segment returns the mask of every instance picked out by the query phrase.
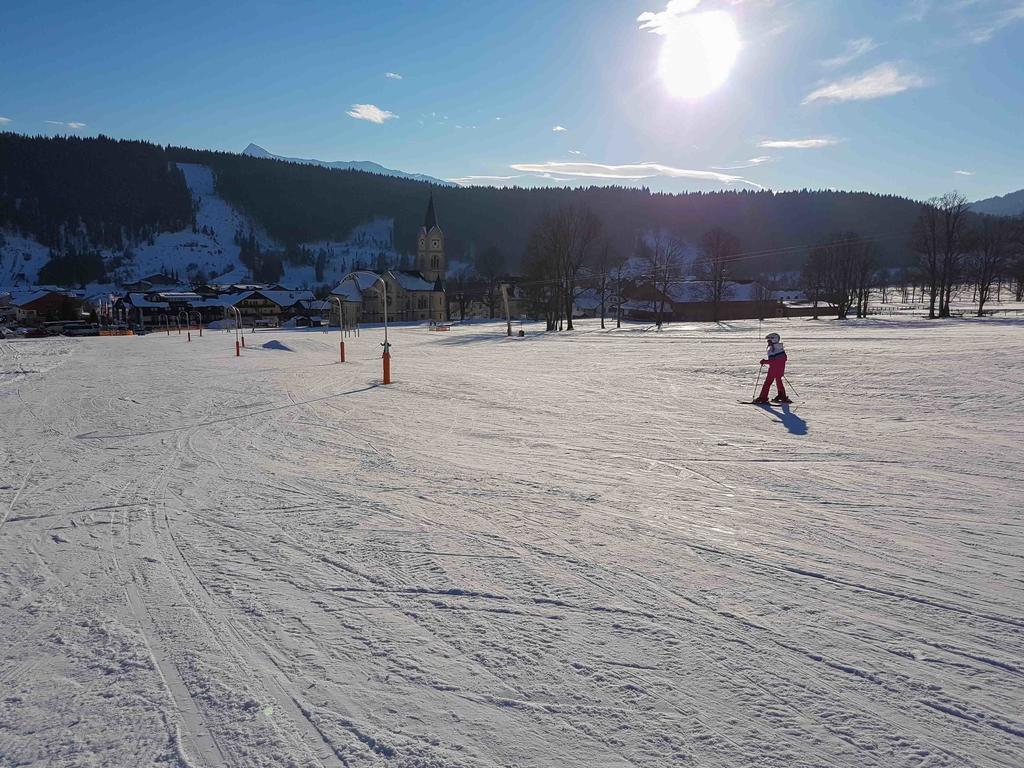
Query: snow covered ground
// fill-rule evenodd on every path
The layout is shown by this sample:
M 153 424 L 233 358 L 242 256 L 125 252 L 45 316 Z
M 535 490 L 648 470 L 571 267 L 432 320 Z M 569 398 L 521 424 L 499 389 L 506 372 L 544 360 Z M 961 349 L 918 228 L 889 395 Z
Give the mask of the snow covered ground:
M 393 329 L 395 383 L 381 387 L 379 329 L 347 342 L 349 364 L 334 364 L 339 334 L 276 330 L 248 336 L 244 356 L 235 359 L 231 334 L 211 331 L 189 343 L 177 335 L 0 342 L 0 765 L 5 766 L 785 766 L 1021 766 L 1024 762 L 1024 532 L 1022 528 L 1024 320 L 884 321 L 765 322 L 787 341 L 796 406 L 761 409 L 735 402 L 750 397 L 762 347 L 757 322 L 601 332 L 592 321 L 576 332 L 505 339 L 499 325 Z

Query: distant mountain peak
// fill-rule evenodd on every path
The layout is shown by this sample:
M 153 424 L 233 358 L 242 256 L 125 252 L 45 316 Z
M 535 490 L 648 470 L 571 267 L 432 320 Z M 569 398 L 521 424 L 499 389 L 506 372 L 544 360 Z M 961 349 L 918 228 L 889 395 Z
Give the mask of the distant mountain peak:
M 242 154 L 248 156 L 266 158 L 273 158 L 274 156 L 266 150 L 258 145 L 251 143 L 243 150 Z
M 406 172 L 387 168 L 377 163 L 370 161 L 324 161 L 315 159 L 297 158 L 274 155 L 256 143 L 251 143 L 243 150 L 242 155 L 265 159 L 273 159 L 296 163 L 320 166 L 333 169 L 343 169 L 355 170 L 421 181 L 444 186 L 458 186 L 452 182 L 422 174 Z
M 1001 196 L 997 196 L 971 203 L 971 209 L 978 213 L 1003 216 L 1015 216 L 1024 213 L 1024 189 Z

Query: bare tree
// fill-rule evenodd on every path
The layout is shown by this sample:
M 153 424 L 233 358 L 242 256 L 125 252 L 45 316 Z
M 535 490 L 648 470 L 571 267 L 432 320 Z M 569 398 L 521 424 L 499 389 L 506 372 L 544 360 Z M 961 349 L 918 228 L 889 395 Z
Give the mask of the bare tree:
M 606 236 L 596 250 L 597 255 L 594 261 L 594 270 L 591 283 L 599 298 L 601 328 L 606 329 L 605 320 L 607 312 L 607 305 L 609 298 L 621 297 L 621 289 L 617 293 L 614 288 L 616 272 L 625 267 L 625 259 L 621 253 Z
M 656 318 L 659 328 L 665 317 L 665 305 L 670 299 L 672 289 L 682 280 L 685 254 L 685 245 L 681 239 L 676 236 L 663 232 L 655 236 L 638 240 L 638 254 L 644 263 L 647 274 L 655 293 L 654 300 Z
M 872 287 L 878 281 L 874 270 L 875 262 L 875 248 L 873 243 L 865 241 L 855 253 L 856 265 L 856 284 L 855 288 L 856 296 L 856 317 L 861 318 L 867 318 L 868 304 Z
M 452 317 L 451 304 L 453 300 L 458 304 L 460 320 L 465 320 L 468 290 L 473 277 L 472 267 L 464 265 L 448 274 L 448 286 L 446 292 L 446 298 L 449 304 L 448 317 Z
M 805 292 L 812 303 L 812 319 L 819 320 L 819 305 L 823 298 L 825 269 L 828 256 L 828 252 L 825 246 L 819 245 L 811 249 L 801 273 L 801 283 Z
M 531 237 L 528 249 L 528 263 L 532 277 L 544 283 L 538 298 L 544 309 L 549 331 L 560 327 L 564 318 L 566 330 L 573 330 L 572 311 L 583 268 L 594 255 L 601 228 L 600 219 L 590 210 L 567 206 L 544 217 L 537 225 Z
M 614 266 L 612 272 L 612 277 L 615 287 L 614 291 L 616 307 L 616 328 L 621 328 L 622 312 L 622 306 L 624 298 L 624 290 L 629 261 L 626 255 L 620 251 L 616 251 L 614 257 Z
M 546 217 L 533 229 L 528 243 L 524 265 L 527 279 L 523 287 L 535 312 L 544 318 L 547 332 L 556 330 L 560 321 L 563 307 L 561 299 L 559 266 L 552 254 L 553 248 L 553 229 Z
M 804 284 L 811 293 L 815 306 L 815 319 L 818 315 L 817 307 L 819 300 L 829 304 L 836 309 L 838 319 L 847 319 L 850 310 L 854 307 L 858 317 L 866 316 L 867 296 L 870 289 L 874 248 L 873 244 L 855 233 L 849 232 L 834 236 L 826 242 L 812 248 L 804 268 Z
M 716 323 L 719 319 L 719 309 L 722 301 L 729 297 L 729 276 L 733 257 L 740 251 L 740 245 L 737 238 L 720 227 L 716 227 L 706 233 L 701 240 L 699 254 L 696 263 L 698 274 L 706 283 L 705 297 L 712 305 L 713 319 Z
M 573 330 L 572 313 L 578 289 L 581 270 L 594 257 L 602 227 L 600 219 L 589 209 L 580 209 L 570 206 L 560 211 L 558 217 L 559 225 L 563 231 L 562 240 L 564 246 L 559 255 L 562 261 L 563 291 L 566 319 L 566 330 Z
M 923 205 L 913 231 L 912 246 L 920 256 L 929 291 L 929 318 L 949 316 L 953 288 L 959 276 L 964 249 L 964 229 L 969 206 L 965 196 L 954 191 L 928 201 Z
M 994 284 L 1001 279 L 1007 267 L 1012 237 L 1010 220 L 1000 217 L 985 216 L 972 228 L 968 239 L 970 252 L 969 257 L 970 271 L 974 280 L 978 305 L 977 316 L 983 316 L 985 303 L 989 300 Z
M 501 300 L 500 293 L 498 289 L 499 277 L 505 272 L 505 260 L 502 254 L 495 246 L 491 245 L 477 255 L 475 267 L 478 274 L 484 283 L 483 301 L 488 310 L 489 318 L 494 319 Z

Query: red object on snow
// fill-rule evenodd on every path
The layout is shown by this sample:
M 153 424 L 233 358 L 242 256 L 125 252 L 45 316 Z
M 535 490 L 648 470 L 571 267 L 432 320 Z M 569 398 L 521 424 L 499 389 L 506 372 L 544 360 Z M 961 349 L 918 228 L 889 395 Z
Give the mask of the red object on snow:
M 783 399 L 787 399 L 783 381 L 786 363 L 786 354 L 782 354 L 768 361 L 768 373 L 761 390 L 758 400 L 767 402 L 771 385 L 775 382 L 779 397 Z

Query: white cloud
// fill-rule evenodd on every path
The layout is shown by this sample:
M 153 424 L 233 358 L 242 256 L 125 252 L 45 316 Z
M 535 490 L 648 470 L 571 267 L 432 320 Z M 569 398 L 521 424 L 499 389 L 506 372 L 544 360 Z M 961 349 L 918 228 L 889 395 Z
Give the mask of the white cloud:
M 974 176 L 975 172 L 963 170 L 955 170 L 954 173 L 958 175 L 967 176 Z
M 403 76 L 401 74 L 394 72 L 386 72 L 385 77 L 389 79 L 402 80 Z
M 560 125 L 557 125 L 552 128 L 553 133 L 554 132 L 567 132 L 566 128 Z
M 474 175 L 448 179 L 447 180 L 460 185 L 475 186 L 505 186 L 499 182 L 525 178 L 522 173 L 517 175 L 502 176 L 496 175 Z
M 651 31 L 656 34 L 665 35 L 680 17 L 695 10 L 700 4 L 700 0 L 669 0 L 664 11 L 659 12 L 647 11 L 640 14 L 637 18 L 639 29 Z
M 879 65 L 860 74 L 822 86 L 808 94 L 802 103 L 807 104 L 817 101 L 832 102 L 842 102 L 874 99 L 892 95 L 914 88 L 923 87 L 927 82 L 918 75 L 901 73 L 897 65 L 891 62 Z
M 773 159 L 769 156 L 758 156 L 744 161 L 738 162 L 729 166 L 712 166 L 712 170 L 736 170 L 759 166 L 769 162 Z
M 352 118 L 371 122 L 377 124 L 381 124 L 390 119 L 398 118 L 398 115 L 387 110 L 383 110 L 372 104 L 353 104 L 352 107 L 346 114 Z
M 582 151 L 569 149 L 571 150 L 568 150 L 569 154 L 576 155 L 578 156 L 583 154 Z
M 877 44 L 869 37 L 854 39 L 847 42 L 844 52 L 835 57 L 823 60 L 820 62 L 822 66 L 829 68 L 836 68 L 844 66 L 863 55 L 877 48 Z
M 986 43 L 1005 28 L 1017 22 L 1024 20 L 1024 2 L 1017 0 L 1007 4 L 1005 0 L 990 0 L 981 4 L 981 8 L 971 9 L 970 28 L 968 35 L 970 42 L 977 44 Z
M 786 149 L 815 149 L 835 145 L 840 143 L 839 139 L 827 138 L 810 138 L 806 139 L 780 140 L 768 140 L 760 141 L 757 146 L 761 148 Z
M 551 161 L 542 163 L 530 163 L 514 164 L 510 166 L 513 170 L 535 174 L 553 174 L 561 177 L 615 179 L 631 181 L 654 177 L 683 178 L 729 184 L 740 183 L 760 188 L 758 184 L 739 176 L 709 171 L 682 169 L 651 162 L 633 164 L 615 165 L 581 162 L 564 162 Z
M 70 130 L 78 130 L 86 127 L 86 123 L 73 121 L 67 122 L 60 121 L 46 120 L 45 123 L 52 125 L 66 128 Z
M 9 118 L 0 116 L 0 125 L 3 125 L 11 123 L 13 121 Z

